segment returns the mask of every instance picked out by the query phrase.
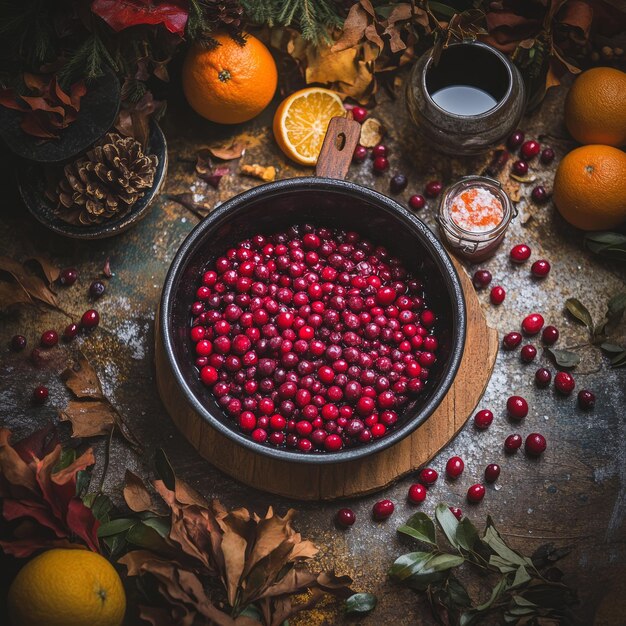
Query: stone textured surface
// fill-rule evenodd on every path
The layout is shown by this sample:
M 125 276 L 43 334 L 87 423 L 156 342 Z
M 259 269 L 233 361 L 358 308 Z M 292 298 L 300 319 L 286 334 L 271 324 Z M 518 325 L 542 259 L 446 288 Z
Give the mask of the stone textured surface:
M 251 144 L 242 162 L 278 166 L 280 178 L 311 172 L 285 163 L 268 132 L 273 106 L 262 117 L 242 127 L 216 127 L 193 116 L 183 104 L 172 105 L 163 124 L 170 148 L 170 170 L 165 190 L 149 216 L 129 232 L 109 241 L 79 242 L 56 237 L 34 221 L 18 203 L 10 172 L 5 169 L 6 193 L 0 230 L 3 254 L 20 258 L 33 251 L 50 256 L 61 266 L 77 266 L 81 276 L 73 288 L 57 288 L 63 307 L 75 321 L 90 305 L 87 290 L 109 256 L 114 276 L 107 284 L 107 293 L 95 304 L 101 314 L 101 326 L 92 336 L 75 341 L 97 368 L 107 393 L 145 445 L 145 454 L 138 458 L 119 438 L 113 441 L 110 464 L 103 489 L 119 500 L 125 468 L 149 476 L 152 452 L 162 445 L 179 475 L 208 497 L 218 497 L 228 506 L 245 506 L 262 512 L 270 503 L 282 511 L 291 506 L 298 509 L 297 527 L 321 547 L 320 564 L 354 576 L 356 588 L 377 593 L 380 606 L 363 624 L 403 624 L 430 623 L 426 608 L 413 593 L 390 584 L 385 573 L 396 556 L 411 549 L 410 543 L 398 538 L 394 529 L 417 509 L 406 502 L 410 476 L 380 494 L 345 502 L 357 512 L 357 523 L 347 532 L 337 530 L 331 520 L 339 504 L 301 504 L 251 490 L 211 468 L 177 432 L 156 395 L 153 366 L 153 322 L 161 285 L 171 258 L 198 218 L 165 195 L 190 191 L 210 207 L 259 181 L 237 175 L 224 177 L 217 192 L 194 176 L 194 163 L 199 147 L 242 133 Z M 612 370 L 596 348 L 582 347 L 582 362 L 574 372 L 578 388 L 591 388 L 597 395 L 596 409 L 586 414 L 577 408 L 575 397 L 559 398 L 552 389 L 538 391 L 532 383 L 535 368 L 548 362 L 540 352 L 534 364 L 522 365 L 518 352 L 501 352 L 493 376 L 479 408 L 491 408 L 496 417 L 489 431 L 477 432 L 470 423 L 430 464 L 442 474 L 447 458 L 457 453 L 465 459 L 466 471 L 455 483 L 440 479 L 420 509 L 432 513 L 440 500 L 462 508 L 481 527 L 488 513 L 514 545 L 529 553 L 544 542 L 573 546 L 573 551 L 562 563 L 568 582 L 580 590 L 582 622 L 589 624 L 605 594 L 624 584 L 620 576 L 626 556 L 626 369 Z M 568 227 L 549 204 L 537 207 L 522 200 L 517 218 L 496 256 L 484 264 L 508 293 L 503 306 L 490 306 L 487 291 L 479 294 L 490 322 L 501 334 L 518 329 L 522 317 L 535 310 L 561 329 L 560 348 L 585 343 L 587 331 L 563 314 L 563 301 L 574 295 L 587 304 L 596 320 L 602 319 L 608 297 L 624 289 L 625 269 L 582 251 L 582 234 Z M 5 344 L 16 331 L 25 334 L 32 348 L 45 328 L 63 329 L 69 320 L 58 312 L 28 310 L 0 316 L 0 422 L 21 437 L 55 417 L 68 400 L 57 373 L 66 365 L 67 348 L 56 348 L 53 364 L 40 369 L 33 368 L 26 355 L 10 353 Z M 419 141 L 405 114 L 403 99 L 382 101 L 373 114 L 387 125 L 392 173 L 404 172 L 411 182 L 399 200 L 405 201 L 434 177 L 447 182 L 482 169 L 484 158 L 458 159 L 440 156 Z M 540 109 L 521 123 L 528 137 L 546 136 L 543 141 L 556 149 L 557 161 L 570 147 L 561 119 L 564 88 L 552 90 Z M 530 460 L 522 453 L 505 459 L 501 444 L 508 433 L 541 431 L 548 439 L 548 449 L 541 460 Z M 530 278 L 530 263 L 513 267 L 508 260 L 508 248 L 521 241 L 530 244 L 534 258 L 549 258 L 553 268 L 549 277 L 541 283 Z M 486 464 L 500 462 L 503 473 L 478 507 L 465 503 L 466 487 L 481 479 Z M 516 393 L 526 396 L 531 410 L 523 424 L 511 424 L 503 413 L 507 396 Z M 370 161 L 350 168 L 349 178 L 388 193 L 389 176 L 373 177 Z M 371 505 L 383 496 L 397 502 L 394 516 L 382 524 L 371 521 Z M 298 623 L 342 623 L 342 618 L 326 607 Z M 50 387 L 50 401 L 40 408 L 30 404 L 31 392 L 38 383 Z M 536 165 L 532 173 L 549 187 L 556 162 L 550 167 Z M 104 441 L 93 440 L 99 461 L 93 474 L 97 485 L 103 466 Z M 434 201 L 419 215 L 434 229 Z M 624 594 L 612 596 L 613 607 L 624 601 Z M 525 185 L 520 195 L 529 197 L 532 185 Z M 60 430 L 68 436 L 67 423 Z

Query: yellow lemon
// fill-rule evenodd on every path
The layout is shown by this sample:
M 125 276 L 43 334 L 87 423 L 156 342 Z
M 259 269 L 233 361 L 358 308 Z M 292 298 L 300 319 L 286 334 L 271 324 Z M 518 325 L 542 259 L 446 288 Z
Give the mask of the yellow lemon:
M 103 557 L 96 553 L 79 549 L 51 549 L 32 559 L 20 571 L 10 587 L 8 598 L 9 612 L 12 626 L 120 626 L 125 615 L 126 601 L 123 585 L 114 567 Z

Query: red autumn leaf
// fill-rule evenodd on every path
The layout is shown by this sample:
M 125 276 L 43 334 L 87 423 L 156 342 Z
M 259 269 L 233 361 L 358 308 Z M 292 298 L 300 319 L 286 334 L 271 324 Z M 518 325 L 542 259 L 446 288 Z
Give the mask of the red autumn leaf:
M 91 6 L 91 10 L 108 24 L 111 28 L 117 32 L 136 25 L 154 25 L 163 24 L 171 33 L 183 35 L 188 17 L 188 9 L 186 3 L 171 0 L 162 2 L 156 2 L 152 0 L 94 0 Z

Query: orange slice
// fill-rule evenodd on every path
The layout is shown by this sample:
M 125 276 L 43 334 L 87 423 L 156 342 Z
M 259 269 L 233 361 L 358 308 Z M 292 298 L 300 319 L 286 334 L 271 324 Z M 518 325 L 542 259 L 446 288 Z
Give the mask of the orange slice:
M 298 91 L 286 98 L 279 106 L 275 114 L 273 122 L 273 132 L 278 145 L 287 157 L 303 165 L 315 165 L 317 161 L 328 125 L 332 117 L 346 115 L 341 98 L 334 92 L 327 89 L 313 87 Z

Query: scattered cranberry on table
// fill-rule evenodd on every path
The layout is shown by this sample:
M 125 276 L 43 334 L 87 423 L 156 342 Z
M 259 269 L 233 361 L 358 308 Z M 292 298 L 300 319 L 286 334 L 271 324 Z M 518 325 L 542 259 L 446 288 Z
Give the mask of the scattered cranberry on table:
M 446 473 L 450 478 L 455 479 L 461 475 L 464 470 L 464 463 L 462 459 L 457 456 L 453 456 L 447 461 L 446 466 Z
M 553 149 L 549 147 L 545 147 L 541 152 L 541 154 L 540 159 L 543 164 L 549 164 L 553 161 L 555 157 L 555 153 Z
M 409 204 L 410 208 L 416 211 L 420 210 L 424 208 L 426 204 L 426 200 L 423 195 L 418 194 L 414 194 L 409 199 Z
M 586 410 L 590 410 L 594 408 L 596 399 L 594 393 L 588 390 L 580 390 L 577 396 L 578 404 L 581 409 Z
M 477 429 L 481 430 L 485 430 L 490 426 L 493 421 L 493 412 L 487 409 L 482 409 L 475 414 L 474 419 L 474 424 Z
M 380 521 L 384 520 L 388 518 L 393 514 L 395 507 L 394 503 L 390 500 L 386 499 L 378 502 L 374 504 L 372 512 L 373 516 L 375 520 Z
M 544 436 L 538 433 L 530 433 L 527 437 L 525 441 L 525 452 L 530 456 L 536 457 L 541 455 L 545 450 L 547 445 L 546 440 Z
M 58 333 L 54 330 L 47 330 L 42 333 L 40 340 L 40 344 L 42 347 L 49 348 L 54 347 L 58 342 Z
M 427 487 L 434 485 L 438 478 L 438 472 L 431 468 L 425 468 L 420 471 L 418 478 L 420 483 Z
M 363 123 L 367 117 L 368 112 L 366 108 L 358 106 L 352 107 L 352 115 L 353 119 L 359 123 Z
M 378 157 L 387 157 L 388 155 L 388 151 L 387 147 L 383 144 L 379 144 L 375 146 L 374 146 L 372 150 L 372 158 L 374 159 Z
M 82 315 L 81 320 L 81 327 L 88 329 L 92 329 L 98 326 L 100 320 L 99 313 L 94 309 L 89 309 Z
M 510 251 L 510 258 L 512 262 L 519 264 L 523 263 L 530 258 L 531 254 L 531 250 L 529 246 L 525 244 L 516 244 Z
M 10 343 L 10 347 L 12 351 L 18 352 L 24 349 L 27 345 L 27 341 L 25 337 L 21 335 L 14 335 L 11 339 Z
M 69 286 L 73 285 L 76 281 L 78 277 L 78 271 L 74 268 L 66 268 L 60 271 L 59 277 L 59 281 L 61 285 L 65 286 Z
M 515 452 L 521 447 L 522 443 L 522 439 L 521 435 L 517 434 L 512 434 L 507 436 L 504 442 L 504 447 L 506 452 L 511 453 Z
M 524 142 L 521 146 L 520 151 L 522 158 L 526 160 L 531 160 L 539 154 L 541 150 L 541 146 L 537 141 L 533 140 L 529 140 Z
M 390 192 L 394 194 L 400 193 L 400 192 L 405 190 L 408 184 L 408 180 L 406 176 L 402 174 L 396 174 L 391 178 L 390 183 Z
M 564 395 L 570 395 L 575 387 L 575 381 L 573 377 L 569 372 L 559 371 L 555 376 L 554 381 L 554 385 L 558 392 Z
M 454 507 L 450 506 L 448 507 L 450 511 L 453 515 L 454 515 L 456 519 L 460 521 L 462 519 L 463 515 L 462 509 L 458 507 Z
M 539 185 L 539 186 L 534 187 L 531 193 L 531 197 L 535 203 L 540 204 L 546 203 L 549 197 L 548 193 L 543 186 Z
M 516 160 L 512 165 L 512 169 L 513 173 L 519 176 L 524 176 L 528 173 L 529 169 L 528 162 L 521 160 Z
M 503 287 L 499 286 L 494 286 L 490 292 L 490 299 L 493 305 L 500 305 L 504 300 L 506 296 L 506 293 Z
M 425 195 L 430 198 L 436 198 L 442 192 L 443 188 L 443 183 L 438 180 L 434 180 L 428 182 L 425 187 Z
M 105 293 L 106 289 L 105 284 L 101 281 L 93 281 L 89 288 L 89 294 L 91 298 L 96 299 L 101 297 Z
M 357 145 L 353 154 L 353 159 L 352 157 L 353 162 L 357 163 L 361 163 L 365 161 L 368 153 L 367 148 L 361 145 Z
M 500 466 L 497 464 L 489 464 L 485 469 L 485 474 L 484 472 L 486 482 L 491 483 L 495 482 L 499 477 L 501 470 Z
M 522 339 L 522 335 L 517 332 L 510 332 L 505 335 L 503 339 L 503 347 L 507 350 L 514 350 L 521 343 Z
M 427 490 L 425 486 L 419 483 L 417 483 L 410 486 L 408 493 L 408 498 L 411 503 L 418 504 L 422 503 L 426 498 L 427 494 Z
M 341 508 L 337 513 L 335 518 L 338 525 L 344 528 L 347 528 L 355 524 L 356 519 L 356 515 L 351 509 L 347 508 Z
M 546 388 L 550 384 L 552 377 L 551 372 L 546 368 L 539 368 L 535 373 L 535 382 L 538 387 L 542 388 Z
M 475 484 L 470 486 L 467 492 L 467 499 L 471 504 L 476 504 L 482 501 L 485 495 L 485 489 L 484 485 L 480 484 Z
M 553 345 L 558 340 L 559 336 L 559 332 L 557 328 L 551 325 L 544 327 L 542 334 L 542 340 L 544 344 L 549 345 Z
M 79 327 L 76 323 L 71 323 L 66 326 L 63 332 L 63 339 L 67 342 L 72 341 L 77 335 L 79 331 Z
M 485 288 L 491 283 L 492 279 L 492 274 L 487 270 L 477 270 L 473 276 L 473 284 L 476 289 Z
M 549 273 L 551 269 L 550 263 L 547 260 L 541 259 L 534 262 L 531 267 L 531 272 L 534 277 L 539 278 L 545 278 Z
M 508 137 L 507 141 L 507 145 L 510 150 L 515 150 L 521 146 L 524 141 L 525 137 L 524 133 L 518 129 Z
M 507 399 L 506 407 L 508 413 L 510 417 L 518 420 L 522 419 L 526 417 L 529 409 L 527 401 L 521 396 L 512 396 Z
M 43 386 L 39 386 L 34 389 L 33 394 L 33 401 L 38 404 L 42 404 L 48 399 L 49 393 L 47 387 Z
M 520 356 L 521 360 L 525 363 L 529 363 L 533 361 L 537 354 L 537 349 L 531 344 L 527 344 L 522 347 L 520 351 Z
M 373 169 L 376 174 L 381 174 L 385 172 L 389 169 L 389 162 L 387 158 L 383 156 L 379 156 L 374 159 L 373 164 Z
M 539 333 L 543 327 L 544 323 L 544 319 L 542 315 L 538 313 L 531 313 L 522 320 L 521 326 L 524 333 L 531 336 L 535 335 Z

